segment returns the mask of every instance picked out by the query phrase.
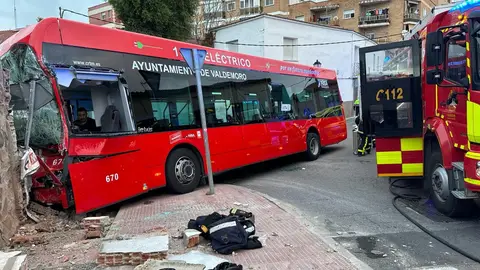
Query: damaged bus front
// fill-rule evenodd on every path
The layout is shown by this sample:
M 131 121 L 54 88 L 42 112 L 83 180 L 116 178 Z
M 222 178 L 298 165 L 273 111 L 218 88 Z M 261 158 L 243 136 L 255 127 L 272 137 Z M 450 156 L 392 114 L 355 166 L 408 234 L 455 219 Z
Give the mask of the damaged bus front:
M 11 113 L 13 117 L 17 141 L 19 148 L 23 153 L 21 168 L 21 176 L 24 181 L 28 204 L 30 189 L 35 199 L 48 204 L 55 203 L 60 203 L 66 207 L 69 205 L 62 187 L 62 168 L 61 163 L 66 143 L 66 137 L 63 133 L 62 121 L 52 86 L 52 80 L 41 67 L 31 47 L 24 44 L 19 44 L 11 47 L 9 51 L 1 56 L 1 67 L 8 71 L 11 96 Z
M 88 194 L 92 193 L 90 186 L 84 185 L 89 177 L 85 177 L 85 172 L 91 169 L 87 164 L 98 162 L 102 157 L 91 155 L 68 156 L 68 148 L 73 147 L 75 152 L 95 148 L 93 141 L 84 139 L 100 134 L 107 136 L 113 132 L 118 136 L 121 129 L 124 136 L 135 132 L 129 104 L 128 88 L 120 73 L 109 69 L 77 66 L 47 65 L 42 68 L 32 48 L 24 44 L 13 45 L 8 52 L 1 56 L 1 67 L 9 72 L 9 80 L 11 96 L 11 106 L 18 146 L 23 152 L 21 177 L 24 181 L 28 204 L 29 194 L 34 200 L 47 205 L 61 205 L 65 209 L 76 205 L 77 213 L 93 210 L 88 204 Z M 86 117 L 91 117 L 94 111 L 104 113 L 102 117 L 96 117 L 97 120 L 89 131 L 81 122 L 73 120 L 79 118 L 79 112 L 82 108 L 87 111 Z M 79 144 L 68 141 L 71 135 L 82 140 Z M 115 118 L 121 118 L 126 125 L 118 126 Z M 84 97 L 87 89 L 89 95 L 95 95 L 95 105 L 90 97 Z M 73 191 L 81 196 L 81 200 L 74 200 Z M 72 186 L 72 177 L 82 184 Z

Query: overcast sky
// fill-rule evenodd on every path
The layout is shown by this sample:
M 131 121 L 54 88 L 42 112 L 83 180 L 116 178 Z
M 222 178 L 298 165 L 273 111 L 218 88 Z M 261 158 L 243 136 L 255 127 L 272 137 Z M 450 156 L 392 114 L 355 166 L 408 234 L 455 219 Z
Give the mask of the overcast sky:
M 103 0 L 0 0 L 0 30 L 15 29 L 14 16 L 14 1 L 16 1 L 17 17 L 17 25 L 19 28 L 28 25 L 36 23 L 36 18 L 40 17 L 44 18 L 49 17 L 59 17 L 59 7 L 72 10 L 84 14 L 88 14 L 88 7 L 105 2 Z M 64 14 L 64 18 L 74 20 L 85 22 L 88 22 L 88 18 L 66 12 Z

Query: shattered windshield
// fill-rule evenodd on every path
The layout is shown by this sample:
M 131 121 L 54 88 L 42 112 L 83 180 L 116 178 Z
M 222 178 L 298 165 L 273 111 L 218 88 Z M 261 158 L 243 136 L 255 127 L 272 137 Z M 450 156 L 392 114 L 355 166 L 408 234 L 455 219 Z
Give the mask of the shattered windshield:
M 12 97 L 10 105 L 13 111 L 14 124 L 16 131 L 17 140 L 20 145 L 24 145 L 24 141 L 26 137 L 27 125 L 29 117 L 29 107 L 31 100 L 31 91 L 34 87 L 33 106 L 34 110 L 33 115 L 33 121 L 30 134 L 30 145 L 43 147 L 60 144 L 62 135 L 61 124 L 61 120 L 58 108 L 53 96 L 53 91 L 50 82 L 39 65 L 31 48 L 25 45 L 21 45 L 13 48 L 0 59 L 0 67 L 8 71 L 9 75 L 10 92 Z

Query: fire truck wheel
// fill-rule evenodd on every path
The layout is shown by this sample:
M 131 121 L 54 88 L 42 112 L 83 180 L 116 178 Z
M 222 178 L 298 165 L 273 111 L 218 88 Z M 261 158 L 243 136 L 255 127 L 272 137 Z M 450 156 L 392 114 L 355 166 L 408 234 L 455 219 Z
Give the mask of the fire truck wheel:
M 310 132 L 307 135 L 307 152 L 306 150 L 308 160 L 311 161 L 318 159 L 319 156 L 321 151 L 320 139 L 318 135 L 316 133 Z
M 451 189 L 449 186 L 449 175 L 447 171 L 443 166 L 442 155 L 438 150 L 433 152 L 427 162 L 428 170 L 427 174 L 428 180 L 427 182 L 430 190 L 430 196 L 437 210 L 449 217 L 461 217 L 468 216 L 471 212 L 474 202 L 471 200 L 458 199 L 451 193 Z
M 167 160 L 166 165 L 166 170 L 167 186 L 171 191 L 182 194 L 192 192 L 198 186 L 201 179 L 201 174 L 202 168 L 200 162 L 195 154 L 191 150 L 184 148 L 178 148 L 171 152 Z

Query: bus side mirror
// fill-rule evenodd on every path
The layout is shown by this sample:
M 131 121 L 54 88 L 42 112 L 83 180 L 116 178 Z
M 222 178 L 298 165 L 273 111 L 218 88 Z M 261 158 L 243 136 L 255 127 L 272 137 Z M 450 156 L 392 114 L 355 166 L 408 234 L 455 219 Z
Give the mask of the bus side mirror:
M 426 74 L 426 78 L 427 84 L 439 85 L 443 80 L 444 78 L 444 74 L 443 70 L 437 69 L 431 69 L 433 70 L 428 70 Z
M 445 47 L 443 40 L 443 33 L 440 31 L 435 31 L 437 32 L 432 32 L 427 34 L 426 41 L 426 47 L 425 49 L 427 66 L 429 67 L 438 66 L 442 64 L 443 64 Z

